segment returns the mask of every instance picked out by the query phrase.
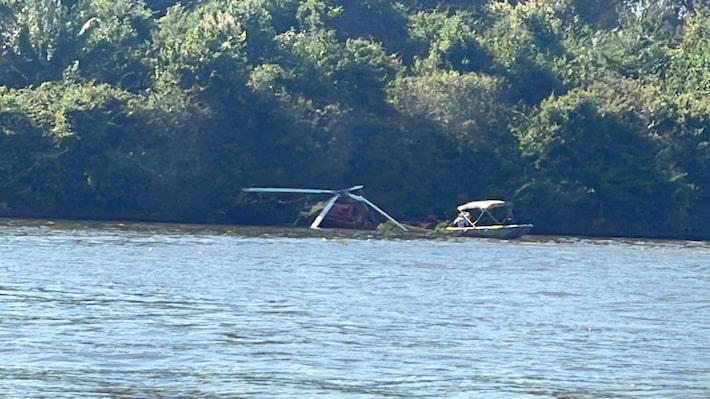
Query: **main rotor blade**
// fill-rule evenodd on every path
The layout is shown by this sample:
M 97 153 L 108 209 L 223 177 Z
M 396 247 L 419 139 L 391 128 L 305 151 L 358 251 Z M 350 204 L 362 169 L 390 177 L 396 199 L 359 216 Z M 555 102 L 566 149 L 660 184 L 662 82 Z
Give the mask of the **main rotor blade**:
M 363 186 L 365 185 L 356 185 L 354 186 L 353 186 L 342 191 L 344 191 L 349 192 L 359 190 L 365 187 Z
M 365 203 L 384 216 L 391 221 L 397 226 L 401 228 L 404 232 L 408 230 L 396 220 L 374 204 L 362 196 L 354 194 L 348 193 L 347 195 L 354 199 Z
M 286 188 L 274 188 L 257 187 L 253 188 L 243 188 L 242 191 L 247 192 L 253 192 L 276 193 L 297 193 L 320 194 L 334 194 L 335 192 L 334 190 L 312 189 Z
M 310 228 L 314 229 L 318 229 L 320 224 L 323 220 L 326 215 L 330 210 L 333 206 L 338 198 L 340 198 L 339 194 L 332 197 L 314 220 L 312 224 L 311 223 Z

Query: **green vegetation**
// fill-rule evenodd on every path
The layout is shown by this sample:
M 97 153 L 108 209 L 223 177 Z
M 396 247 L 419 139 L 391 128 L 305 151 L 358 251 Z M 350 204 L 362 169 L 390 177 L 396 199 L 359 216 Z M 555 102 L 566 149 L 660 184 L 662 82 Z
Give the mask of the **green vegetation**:
M 239 188 L 256 185 L 332 187 L 366 184 L 367 196 L 401 219 L 410 220 L 433 214 L 447 218 L 456 204 L 473 199 L 499 197 L 515 201 L 521 214 L 545 233 L 710 238 L 710 8 L 699 0 L 538 0 L 416 1 L 352 0 L 0 0 L 0 215 L 242 223 L 285 221 L 296 215 L 291 207 L 249 205 Z

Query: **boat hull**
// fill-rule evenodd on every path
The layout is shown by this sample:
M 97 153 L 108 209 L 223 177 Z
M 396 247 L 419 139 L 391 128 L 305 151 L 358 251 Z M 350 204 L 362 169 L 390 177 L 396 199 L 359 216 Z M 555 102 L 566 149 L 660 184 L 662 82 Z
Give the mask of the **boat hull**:
M 471 237 L 509 239 L 515 239 L 527 234 L 532 230 L 533 226 L 532 224 L 515 224 L 511 225 L 496 225 L 486 226 L 464 227 L 447 227 L 440 231 L 453 235 Z

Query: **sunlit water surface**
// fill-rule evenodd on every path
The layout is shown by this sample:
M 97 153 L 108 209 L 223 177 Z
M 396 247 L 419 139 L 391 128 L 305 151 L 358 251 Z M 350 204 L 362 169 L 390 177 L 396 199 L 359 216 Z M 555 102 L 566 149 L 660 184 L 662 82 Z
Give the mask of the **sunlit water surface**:
M 204 226 L 3 220 L 0 224 L 0 397 L 74 397 L 417 398 L 422 397 L 535 398 L 710 398 L 710 244 L 697 242 L 533 237 L 517 241 L 401 236 L 368 233 Z

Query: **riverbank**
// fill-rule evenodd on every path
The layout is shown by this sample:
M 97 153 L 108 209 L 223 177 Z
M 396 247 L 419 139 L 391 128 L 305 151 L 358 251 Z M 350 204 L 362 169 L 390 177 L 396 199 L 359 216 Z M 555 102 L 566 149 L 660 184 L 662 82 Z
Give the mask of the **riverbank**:
M 274 200 L 261 208 L 239 196 L 243 187 L 294 187 L 341 188 L 364 183 L 364 195 L 400 220 L 415 220 L 432 213 L 445 220 L 456 205 L 475 199 L 501 198 L 515 202 L 521 220 L 535 224 L 538 233 L 607 236 L 710 238 L 710 74 L 706 35 L 710 30 L 710 12 L 695 2 L 646 1 L 640 9 L 634 1 L 614 1 L 612 6 L 587 6 L 583 0 L 545 1 L 345 1 L 209 0 L 188 2 L 111 0 L 112 8 L 92 1 L 5 1 L 0 8 L 0 32 L 9 32 L 0 50 L 0 214 L 17 217 L 57 217 L 77 219 L 118 219 L 238 224 L 290 224 L 301 210 Z M 37 31 L 37 20 L 48 24 Z
M 241 229 L 261 229 L 267 234 L 284 235 L 288 236 L 297 235 L 303 235 L 315 237 L 355 237 L 359 236 L 370 238 L 382 237 L 417 238 L 429 238 L 433 239 L 450 237 L 431 228 L 405 223 L 408 231 L 403 231 L 395 226 L 387 223 L 380 225 L 377 230 L 354 230 L 325 228 L 317 230 L 311 229 L 306 226 L 296 226 L 292 223 L 263 225 L 251 224 L 240 224 L 212 222 L 202 222 L 171 220 L 94 219 L 49 218 L 43 217 L 14 217 L 0 216 L 0 226 L 62 226 L 81 225 L 89 227 L 110 227 L 121 228 L 125 226 L 144 226 L 148 231 L 156 230 L 185 229 L 189 231 L 197 231 L 208 229 L 218 232 L 228 232 Z M 652 240 L 663 240 L 696 241 L 701 242 L 710 241 L 710 237 L 696 236 L 624 236 L 599 234 L 591 235 L 540 232 L 534 229 L 530 234 L 524 236 L 526 240 L 549 239 L 585 239 Z M 477 238 L 465 238 L 474 240 Z

